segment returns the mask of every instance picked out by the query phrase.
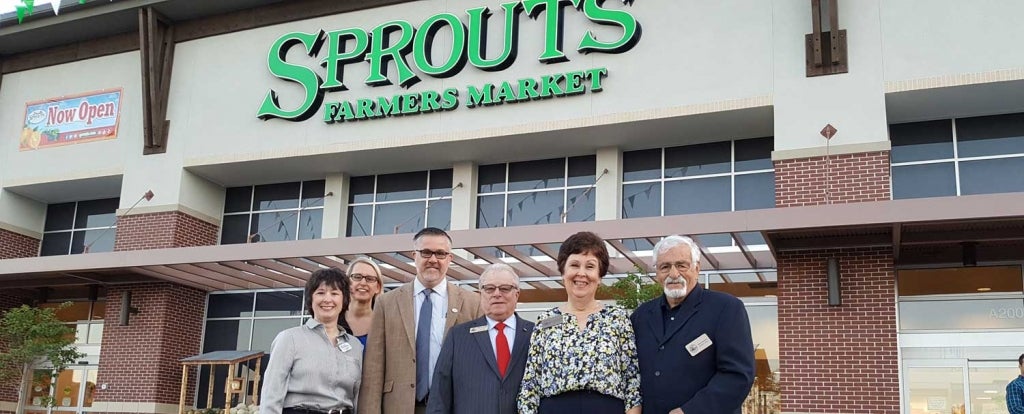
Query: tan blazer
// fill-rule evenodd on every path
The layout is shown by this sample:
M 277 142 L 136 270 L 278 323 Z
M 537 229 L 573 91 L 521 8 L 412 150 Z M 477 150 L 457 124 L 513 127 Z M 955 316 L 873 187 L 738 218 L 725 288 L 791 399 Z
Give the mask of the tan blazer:
M 411 282 L 377 297 L 375 305 L 364 358 L 361 386 L 357 406 L 357 414 L 412 414 L 415 409 L 416 369 L 413 283 Z M 479 295 L 460 288 L 447 282 L 448 306 L 445 323 L 445 335 L 453 325 L 470 321 L 482 316 Z

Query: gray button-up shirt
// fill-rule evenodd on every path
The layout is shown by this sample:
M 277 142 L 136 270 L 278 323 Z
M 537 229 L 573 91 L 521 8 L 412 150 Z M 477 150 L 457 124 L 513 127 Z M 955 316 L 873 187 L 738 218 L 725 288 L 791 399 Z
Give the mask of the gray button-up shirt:
M 337 339 L 338 346 L 331 345 L 323 325 L 312 317 L 305 325 L 285 330 L 278 334 L 273 343 L 263 384 L 260 404 L 260 414 L 280 414 L 285 407 L 303 407 L 320 410 L 355 408 L 361 378 L 362 360 L 362 346 L 356 337 L 342 330 Z

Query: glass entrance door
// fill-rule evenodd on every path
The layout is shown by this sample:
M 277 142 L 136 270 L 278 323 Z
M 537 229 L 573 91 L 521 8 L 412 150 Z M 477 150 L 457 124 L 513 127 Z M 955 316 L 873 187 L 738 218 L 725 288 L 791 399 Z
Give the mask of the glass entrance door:
M 1008 414 L 1005 399 L 1005 386 L 1020 373 L 1016 361 L 968 361 L 969 394 L 971 414 Z
M 96 366 L 75 366 L 70 367 L 59 373 L 56 379 L 51 378 L 49 370 L 35 370 L 31 380 L 29 398 L 26 402 L 25 414 L 83 414 L 89 412 L 92 406 L 95 392 L 97 375 Z M 47 400 L 54 402 L 52 407 L 48 406 Z
M 941 359 L 939 360 L 906 360 L 904 366 L 905 414 L 1008 414 L 1005 401 L 1005 385 L 1019 374 L 1016 361 L 975 361 L 963 359 Z

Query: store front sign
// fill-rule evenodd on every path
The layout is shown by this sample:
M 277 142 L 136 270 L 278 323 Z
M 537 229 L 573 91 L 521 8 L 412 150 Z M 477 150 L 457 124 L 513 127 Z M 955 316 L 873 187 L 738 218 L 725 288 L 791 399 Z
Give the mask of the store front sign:
M 118 129 L 122 89 L 114 88 L 78 95 L 47 99 L 26 104 L 24 123 L 21 132 L 19 149 L 23 151 L 49 147 L 116 138 Z
M 440 13 L 429 17 L 417 27 L 404 20 L 384 22 L 369 30 L 354 28 L 312 33 L 294 32 L 283 35 L 271 47 L 268 57 L 268 68 L 273 76 L 302 86 L 305 95 L 301 102 L 282 102 L 272 88 L 261 104 L 257 117 L 264 120 L 279 118 L 292 121 L 303 121 L 310 118 L 323 106 L 324 122 L 331 123 L 456 109 L 463 100 L 466 107 L 471 108 L 602 91 L 602 79 L 609 74 L 605 67 L 469 86 L 408 94 L 396 94 L 369 99 L 324 103 L 325 92 L 346 91 L 353 80 L 345 78 L 345 66 L 364 62 L 369 65 L 369 75 L 361 82 L 370 86 L 396 85 L 407 88 L 421 81 L 421 76 L 448 78 L 458 75 L 468 64 L 482 71 L 499 72 L 511 66 L 517 58 L 520 14 L 524 13 L 544 26 L 543 51 L 537 60 L 550 64 L 569 61 L 563 50 L 564 8 L 570 6 L 592 23 L 621 28 L 621 35 L 613 41 L 601 41 L 591 30 L 578 34 L 577 53 L 622 53 L 632 49 L 640 39 L 641 26 L 628 11 L 604 8 L 604 0 L 522 0 L 500 4 L 504 17 L 502 49 L 500 53 L 490 54 L 486 43 L 488 22 L 492 13 L 488 6 L 466 10 L 464 19 L 452 13 Z M 323 77 L 313 68 L 285 61 L 288 51 L 297 45 L 310 57 L 318 57 L 326 72 Z M 438 62 L 431 52 L 437 33 L 443 29 L 451 32 L 451 51 Z M 395 64 L 394 76 L 388 73 L 389 64 Z

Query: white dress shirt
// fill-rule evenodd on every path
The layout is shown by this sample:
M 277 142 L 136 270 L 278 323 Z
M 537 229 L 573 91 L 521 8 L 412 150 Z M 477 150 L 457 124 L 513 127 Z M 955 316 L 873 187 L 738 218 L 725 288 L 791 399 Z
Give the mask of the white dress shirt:
M 516 317 L 514 313 L 504 321 L 505 325 L 504 331 L 508 344 L 510 355 L 513 350 L 513 344 L 515 343 L 516 325 Z M 494 351 L 496 360 L 497 360 L 497 349 L 496 345 L 497 337 L 497 331 L 494 326 L 499 322 L 489 317 L 486 317 L 490 342 L 492 346 L 492 350 Z
M 432 378 L 437 359 L 438 359 L 444 335 L 445 322 L 448 306 L 448 301 L 447 282 L 443 280 L 438 285 L 434 287 L 431 296 L 432 313 L 431 322 L 431 330 L 429 364 L 429 377 L 432 383 Z M 414 325 L 418 331 L 419 323 L 419 313 L 424 300 L 423 292 L 426 288 L 417 277 L 414 281 L 414 314 L 415 316 Z

